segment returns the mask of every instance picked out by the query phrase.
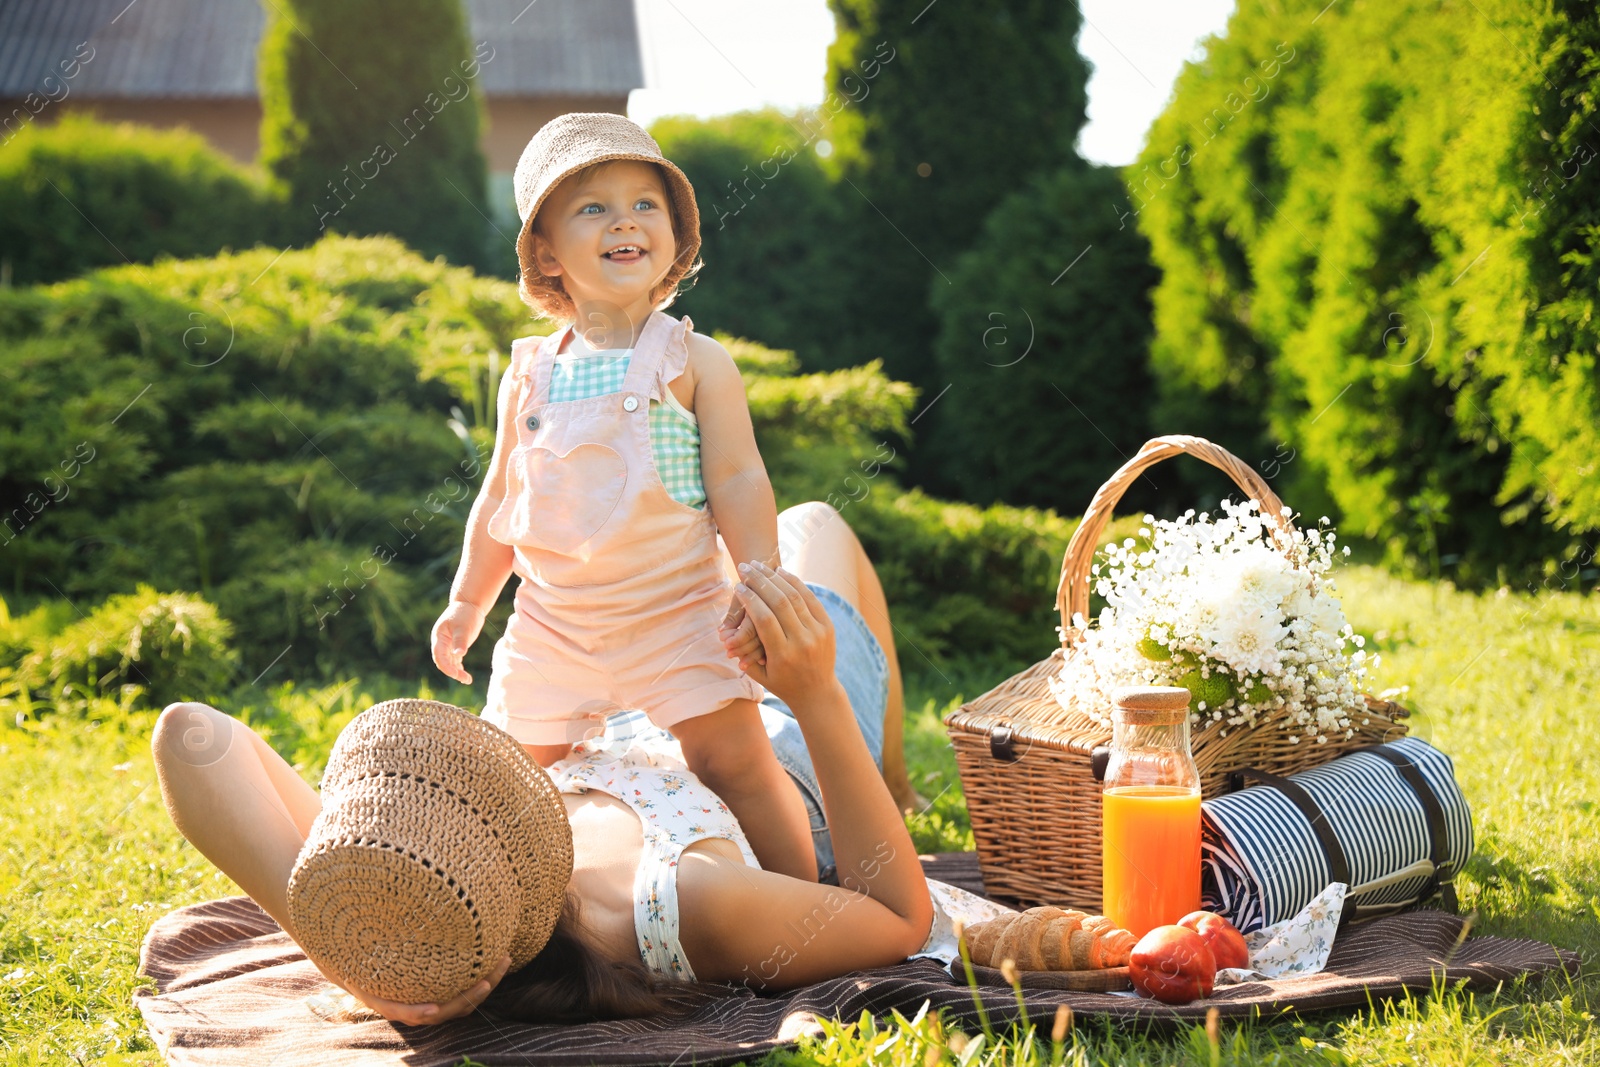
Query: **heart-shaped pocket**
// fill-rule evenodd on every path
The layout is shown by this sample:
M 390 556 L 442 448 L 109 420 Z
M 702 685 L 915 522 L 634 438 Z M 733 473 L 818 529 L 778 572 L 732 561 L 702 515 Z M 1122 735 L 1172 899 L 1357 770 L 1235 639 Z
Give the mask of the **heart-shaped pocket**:
M 522 484 L 529 502 L 526 534 L 533 540 L 561 553 L 572 553 L 601 531 L 619 504 L 627 482 L 627 465 L 619 453 L 607 445 L 581 442 L 562 456 L 544 446 L 529 446 L 517 459 Z

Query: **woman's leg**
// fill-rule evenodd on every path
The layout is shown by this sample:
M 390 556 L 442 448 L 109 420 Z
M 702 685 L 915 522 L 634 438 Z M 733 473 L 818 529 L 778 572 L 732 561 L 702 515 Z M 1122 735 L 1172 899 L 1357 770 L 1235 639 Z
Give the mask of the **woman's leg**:
M 152 749 L 163 798 L 173 822 L 188 841 L 293 936 L 287 915 L 286 894 L 289 874 L 320 807 L 320 796 L 257 734 L 241 722 L 203 703 L 170 704 L 160 715 L 152 736 Z
M 891 794 L 904 812 L 918 811 L 925 806 L 925 801 L 917 794 L 909 781 L 904 750 L 904 723 L 905 713 L 904 692 L 892 626 L 885 595 L 876 570 L 853 533 L 840 518 L 838 525 L 843 526 L 853 546 L 857 565 L 857 598 L 851 599 L 884 649 L 888 670 L 888 693 L 884 729 L 883 774 Z
M 887 603 L 875 569 L 856 536 L 836 509 L 823 502 L 811 501 L 786 509 L 779 517 L 780 554 L 784 568 L 804 580 L 829 587 L 857 608 L 884 651 L 888 668 L 888 692 L 884 726 L 883 777 L 893 797 L 902 810 L 916 810 L 923 803 L 909 784 L 903 746 L 904 692 Z M 739 581 L 725 552 L 723 566 Z

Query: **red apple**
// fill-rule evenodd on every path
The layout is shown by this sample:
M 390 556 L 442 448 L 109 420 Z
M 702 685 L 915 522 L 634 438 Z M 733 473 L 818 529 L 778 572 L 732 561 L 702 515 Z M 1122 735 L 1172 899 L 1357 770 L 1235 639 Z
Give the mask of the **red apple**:
M 1184 1004 L 1212 993 L 1216 969 L 1216 960 L 1200 935 L 1192 929 L 1176 925 L 1164 925 L 1150 930 L 1133 948 L 1130 959 L 1130 976 L 1135 989 L 1142 995 L 1173 1004 Z
M 1248 950 L 1242 935 L 1227 919 L 1215 913 L 1204 911 L 1195 911 L 1180 919 L 1177 924 L 1196 931 L 1212 951 L 1218 969 L 1229 968 L 1246 968 L 1249 964 Z

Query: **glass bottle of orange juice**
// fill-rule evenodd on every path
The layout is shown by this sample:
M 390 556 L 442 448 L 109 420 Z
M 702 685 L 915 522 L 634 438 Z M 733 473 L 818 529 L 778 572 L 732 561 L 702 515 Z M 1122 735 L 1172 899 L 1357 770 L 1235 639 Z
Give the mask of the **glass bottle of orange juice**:
M 1200 782 L 1189 744 L 1189 690 L 1175 687 L 1124 687 L 1114 693 L 1112 746 L 1103 782 L 1103 908 L 1106 916 L 1138 937 L 1200 908 Z

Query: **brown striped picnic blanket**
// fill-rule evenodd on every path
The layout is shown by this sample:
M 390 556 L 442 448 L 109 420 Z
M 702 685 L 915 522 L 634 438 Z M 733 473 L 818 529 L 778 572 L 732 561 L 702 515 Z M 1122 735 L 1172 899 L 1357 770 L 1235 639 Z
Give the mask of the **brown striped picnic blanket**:
M 174 910 L 151 926 L 141 950 L 139 973 L 155 981 L 155 991 L 137 990 L 133 996 L 165 1061 L 180 1067 L 278 1067 L 388 1064 L 427 1067 L 460 1064 L 465 1056 L 482 1065 L 710 1065 L 752 1060 L 818 1029 L 815 1019 L 917 1011 L 924 1001 L 973 1028 L 977 1020 L 971 990 L 934 961 L 922 960 L 861 972 L 781 994 L 720 997 L 674 1017 L 556 1026 L 513 1023 L 478 1015 L 431 1027 L 405 1027 L 382 1020 L 331 1021 L 310 1010 L 307 996 L 334 991 L 275 922 L 246 897 L 233 897 Z M 1538 942 L 1485 937 L 1461 939 L 1463 920 L 1440 912 L 1416 911 L 1373 921 L 1342 932 L 1322 975 L 1220 988 L 1214 997 L 1177 1009 L 1125 996 L 1040 990 L 1028 991 L 1025 1004 L 1034 1019 L 1051 1019 L 1056 1004 L 1070 1004 L 1079 1017 L 1102 1015 L 1138 1022 L 1202 1017 L 1211 1005 L 1230 1018 L 1351 1006 L 1407 990 L 1427 994 L 1439 973 L 1481 989 L 1522 974 L 1577 973 L 1578 956 Z M 923 857 L 928 876 L 982 892 L 974 854 Z M 1009 987 L 985 987 L 981 992 L 992 1021 L 1007 1025 L 1017 1010 Z

